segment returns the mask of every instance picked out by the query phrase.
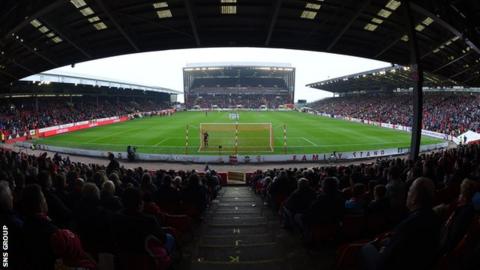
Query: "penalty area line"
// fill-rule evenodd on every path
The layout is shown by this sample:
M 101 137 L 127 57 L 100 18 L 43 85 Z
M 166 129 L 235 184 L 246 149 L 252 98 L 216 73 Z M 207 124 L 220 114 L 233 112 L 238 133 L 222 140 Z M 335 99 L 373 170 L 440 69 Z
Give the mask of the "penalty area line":
M 301 137 L 302 139 L 311 144 L 314 146 L 319 146 L 310 140 L 304 137 Z
M 168 137 L 163 139 L 162 140 L 152 146 L 157 146 L 162 143 L 168 140 L 169 138 Z

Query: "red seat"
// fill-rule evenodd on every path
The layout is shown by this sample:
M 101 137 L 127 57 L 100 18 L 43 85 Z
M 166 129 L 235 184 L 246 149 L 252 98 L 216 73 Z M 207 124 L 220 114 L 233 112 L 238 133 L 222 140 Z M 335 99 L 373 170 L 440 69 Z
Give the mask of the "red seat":
M 451 270 L 462 269 L 462 259 L 475 248 L 475 246 L 480 240 L 480 219 L 477 214 L 469 229 L 463 238 L 451 252 L 442 256 L 437 265 L 436 270 Z
M 310 229 L 311 231 L 312 241 L 317 242 L 333 241 L 335 240 L 337 235 L 338 227 L 336 224 L 332 223 L 325 223 L 323 224 L 315 224 L 311 225 Z
M 344 197 L 344 199 L 348 200 L 349 199 L 352 197 L 352 189 L 350 188 L 344 188 L 342 191 L 342 193 Z
M 359 252 L 362 246 L 369 242 L 363 241 L 361 242 L 351 243 L 342 245 L 338 248 L 336 258 L 335 269 L 340 270 L 354 270 L 359 269 L 359 265 L 358 258 Z
M 163 217 L 163 221 L 164 221 L 166 225 L 172 227 L 181 232 L 184 233 L 192 231 L 192 220 L 189 216 L 185 215 L 175 215 L 165 214 Z
M 365 231 L 365 216 L 363 215 L 348 215 L 344 217 L 342 224 L 342 236 L 346 239 L 352 240 L 361 238 Z
M 366 222 L 366 227 L 367 231 L 370 236 L 376 235 L 385 231 L 388 227 L 388 223 L 386 217 L 376 214 L 372 214 L 367 217 Z
M 115 257 L 117 257 L 116 269 L 125 270 L 135 269 L 142 270 L 152 270 L 157 269 L 154 261 L 150 256 L 141 254 L 119 254 Z

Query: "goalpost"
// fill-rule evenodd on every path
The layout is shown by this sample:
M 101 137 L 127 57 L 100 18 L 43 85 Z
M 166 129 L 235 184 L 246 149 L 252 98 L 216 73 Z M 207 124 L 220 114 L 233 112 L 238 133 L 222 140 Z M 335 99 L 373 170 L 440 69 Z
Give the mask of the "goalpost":
M 218 152 L 219 154 L 226 153 L 257 152 L 273 152 L 274 142 L 272 124 L 270 123 L 200 123 L 199 131 L 200 143 L 199 152 Z M 208 141 L 204 139 L 205 134 L 208 134 Z

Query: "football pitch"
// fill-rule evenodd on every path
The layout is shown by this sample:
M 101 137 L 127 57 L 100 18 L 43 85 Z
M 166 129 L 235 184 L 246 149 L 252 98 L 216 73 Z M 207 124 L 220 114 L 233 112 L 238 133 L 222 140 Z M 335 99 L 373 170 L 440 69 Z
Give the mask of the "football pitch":
M 228 155 L 235 153 L 248 155 L 257 154 L 330 153 L 334 151 L 339 152 L 384 149 L 402 147 L 408 147 L 410 143 L 410 133 L 341 120 L 318 116 L 297 112 L 261 112 L 239 111 L 238 126 L 235 120 L 231 120 L 228 112 L 208 112 L 208 116 L 203 112 L 179 112 L 169 117 L 148 117 L 115 124 L 87 129 L 36 140 L 34 143 L 72 148 L 76 148 L 109 151 L 126 151 L 127 146 L 135 146 L 140 153 Z M 208 146 L 203 145 L 203 137 L 201 129 L 210 123 L 216 125 L 229 126 L 233 127 L 230 131 L 220 130 L 208 130 L 209 138 Z M 250 125 L 256 123 L 269 127 L 264 129 L 243 131 L 235 127 Z M 422 144 L 432 144 L 442 142 L 438 139 L 422 136 Z M 286 147 L 284 134 L 284 127 L 286 127 Z

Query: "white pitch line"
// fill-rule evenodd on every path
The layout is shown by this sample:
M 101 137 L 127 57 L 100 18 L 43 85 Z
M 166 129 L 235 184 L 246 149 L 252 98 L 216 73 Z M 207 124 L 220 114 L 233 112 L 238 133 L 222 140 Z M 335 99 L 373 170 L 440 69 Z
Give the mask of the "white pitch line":
M 156 146 L 157 146 L 162 143 L 169 139 L 167 136 L 166 138 L 162 139 L 162 140 L 155 144 L 153 145 Z
M 301 137 L 301 138 L 314 146 L 319 146 L 308 139 L 304 137 Z

